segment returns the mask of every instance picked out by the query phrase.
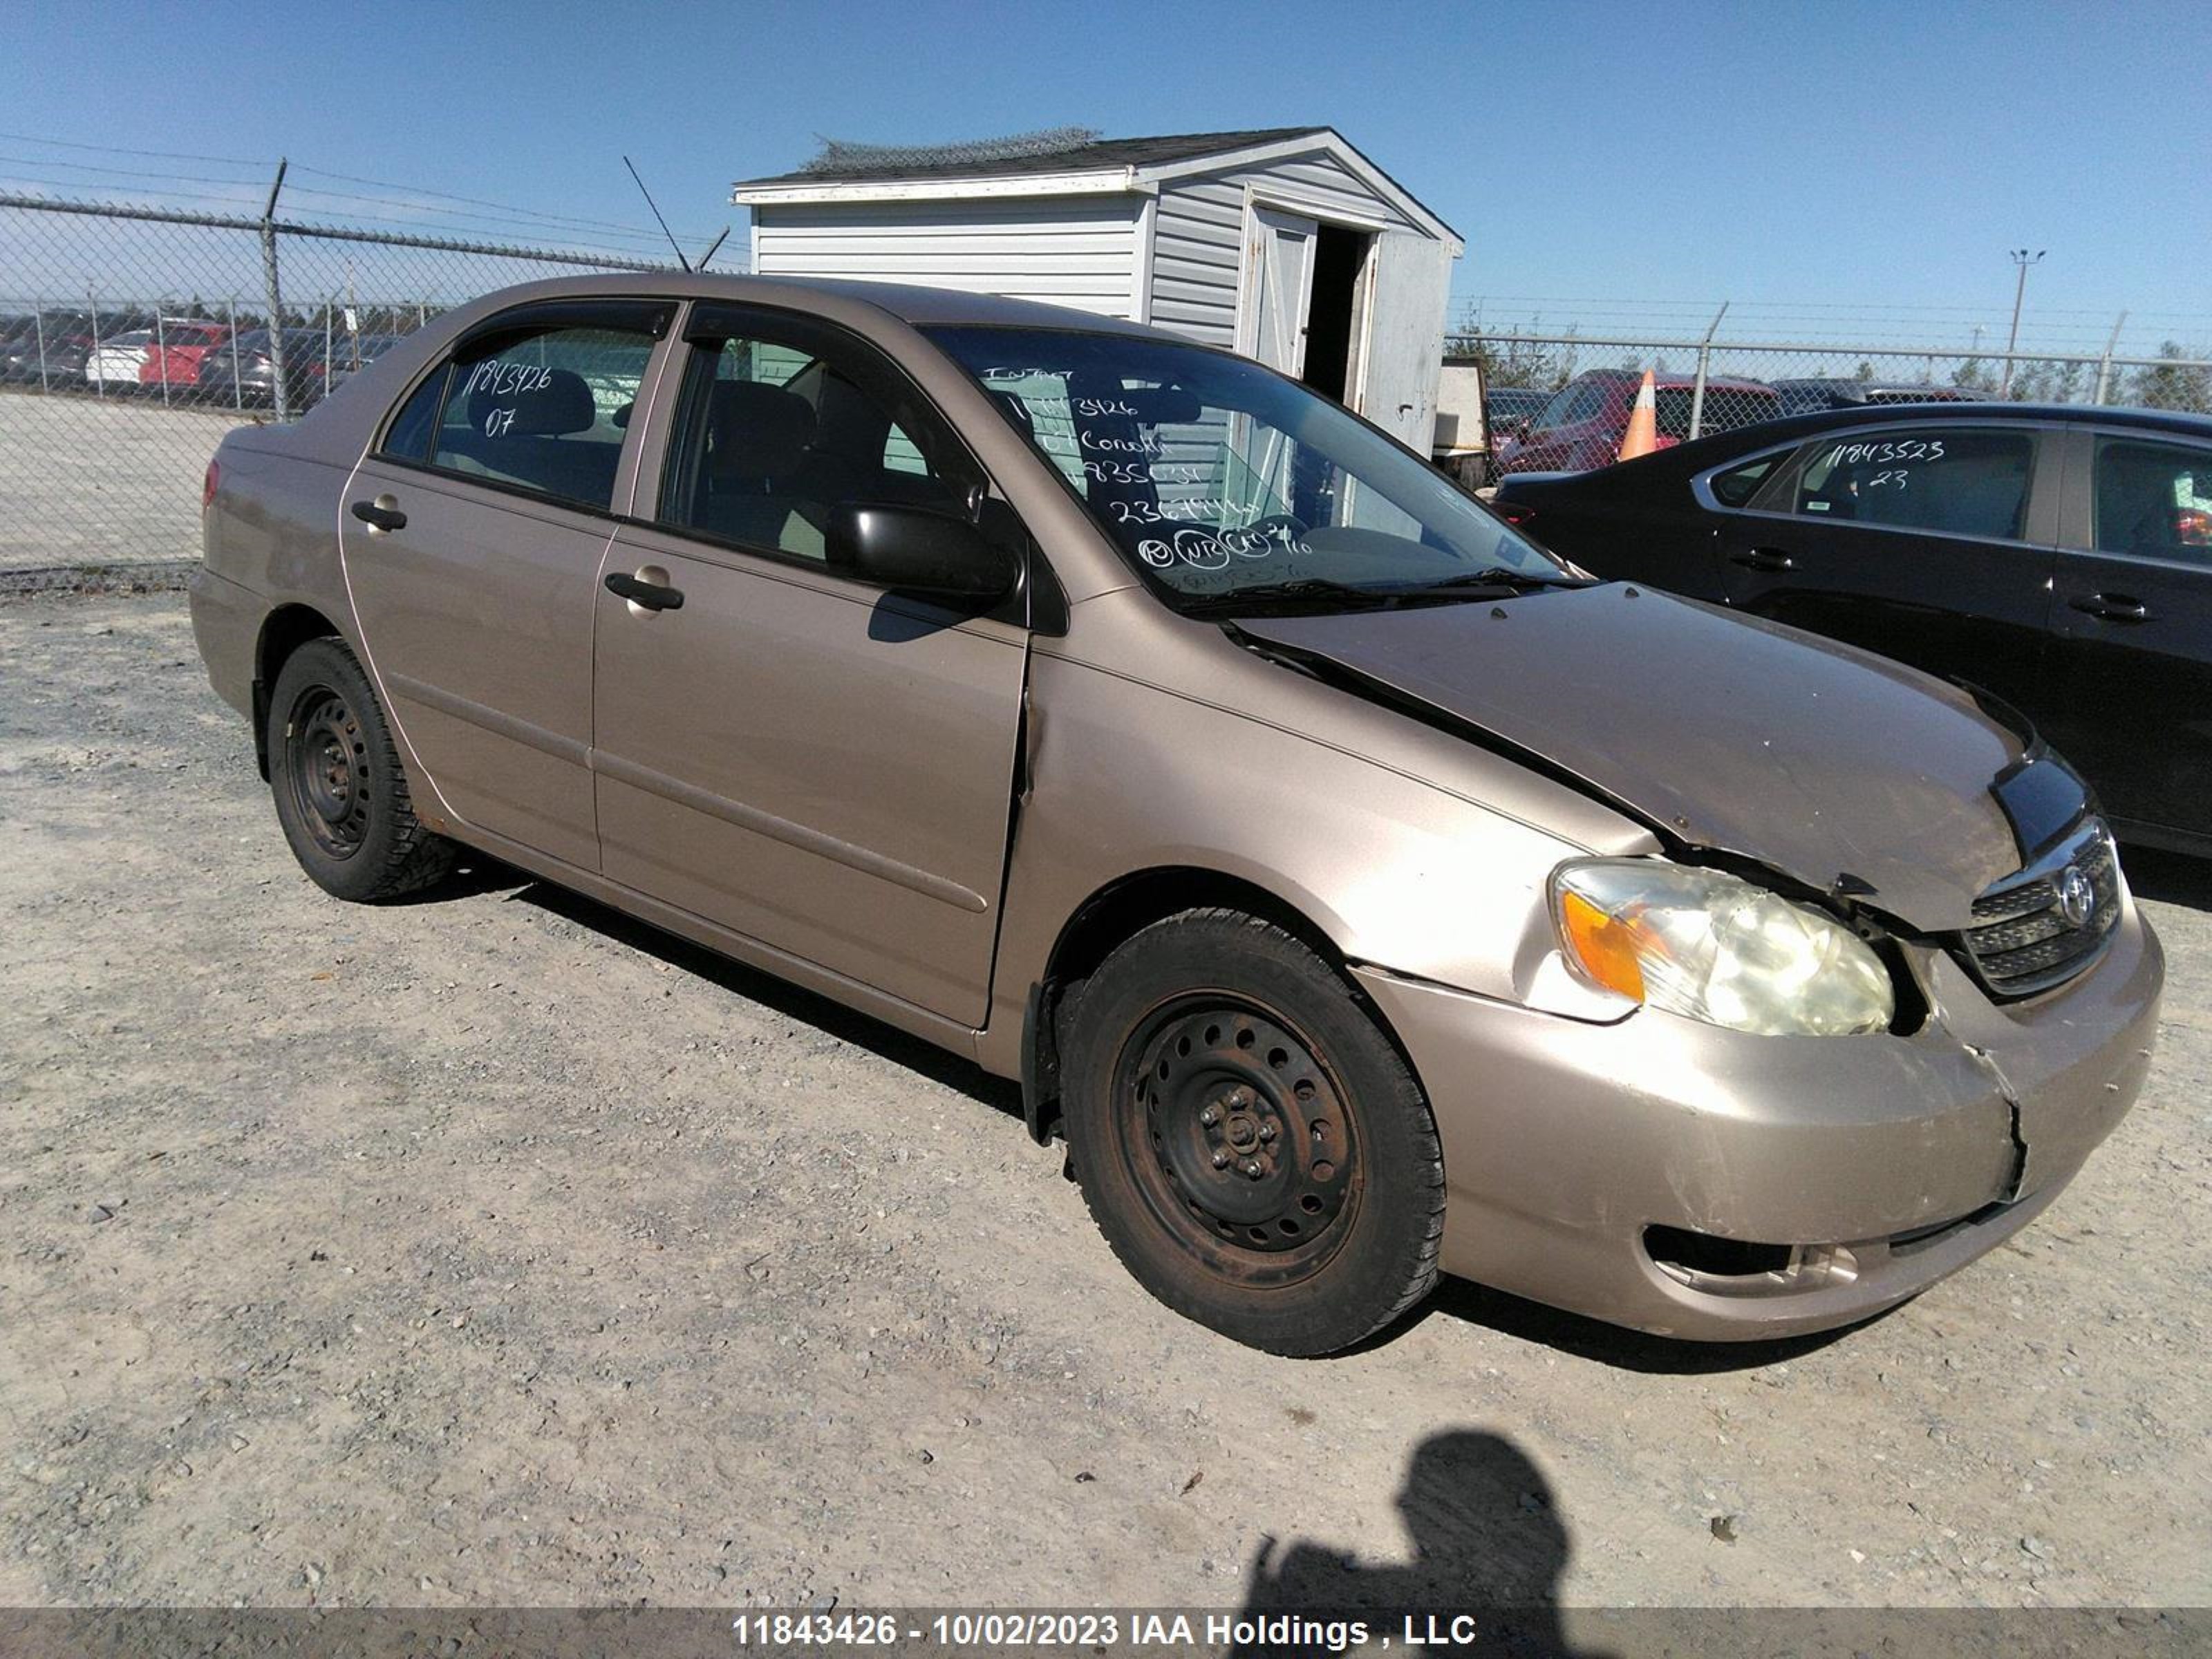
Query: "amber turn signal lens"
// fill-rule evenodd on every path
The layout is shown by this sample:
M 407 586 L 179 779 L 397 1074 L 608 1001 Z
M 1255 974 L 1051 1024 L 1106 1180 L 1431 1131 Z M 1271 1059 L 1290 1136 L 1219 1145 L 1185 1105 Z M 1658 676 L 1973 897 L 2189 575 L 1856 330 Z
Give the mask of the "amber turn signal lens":
M 203 513 L 210 506 L 218 491 L 220 481 L 220 469 L 217 462 L 210 460 L 207 465 L 204 477 L 202 507 Z
M 1645 987 L 1634 937 L 1630 928 L 1577 893 L 1569 890 L 1560 894 L 1559 908 L 1563 931 L 1586 974 L 1597 983 L 1641 1003 L 1645 1000 Z

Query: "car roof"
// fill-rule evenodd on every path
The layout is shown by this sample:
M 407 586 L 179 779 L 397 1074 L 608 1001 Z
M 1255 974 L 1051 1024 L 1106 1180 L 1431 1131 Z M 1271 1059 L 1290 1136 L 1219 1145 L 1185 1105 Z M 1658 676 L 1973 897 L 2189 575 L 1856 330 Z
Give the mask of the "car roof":
M 1709 374 L 1705 381 L 1709 389 L 1716 387 L 1753 392 L 1765 392 L 1772 389 L 1770 382 L 1743 377 Z M 1587 381 L 1601 380 L 1635 385 L 1640 383 L 1645 370 L 1601 368 L 1585 371 L 1574 378 Z M 1653 371 L 1656 386 L 1672 388 L 1694 386 L 1697 378 L 1693 371 Z
M 2087 423 L 2175 434 L 2212 441 L 2212 417 L 2182 412 L 2138 408 L 1976 401 L 1859 405 L 1780 417 L 1684 441 L 1614 465 L 1560 476 L 1558 483 L 1572 486 L 1583 480 L 1618 481 L 1625 489 L 1637 477 L 1655 479 L 1669 472 L 1688 475 L 1740 457 L 1797 442 L 1830 431 L 1876 425 L 1890 428 L 1917 423 Z
M 1955 423 L 1960 422 L 2093 422 L 2182 432 L 2194 437 L 2212 438 L 2212 417 L 2186 412 L 2122 406 L 1997 402 L 1967 399 L 1961 402 L 1932 401 L 1817 411 L 1735 429 L 1725 434 L 1731 447 L 1740 447 L 1747 435 L 1778 442 L 1833 428 L 1859 426 L 1872 421 L 1885 425 L 1930 422 Z
M 510 306 L 556 299 L 650 295 L 672 299 L 723 300 L 734 303 L 788 304 L 816 295 L 860 303 L 920 328 L 939 326 L 1020 326 L 1113 333 L 1184 345 L 1194 343 L 1186 337 L 1086 311 L 992 295 L 890 283 L 801 277 L 769 277 L 662 270 L 632 274 L 602 274 L 546 279 L 485 297 L 500 302 L 486 311 L 504 310 Z

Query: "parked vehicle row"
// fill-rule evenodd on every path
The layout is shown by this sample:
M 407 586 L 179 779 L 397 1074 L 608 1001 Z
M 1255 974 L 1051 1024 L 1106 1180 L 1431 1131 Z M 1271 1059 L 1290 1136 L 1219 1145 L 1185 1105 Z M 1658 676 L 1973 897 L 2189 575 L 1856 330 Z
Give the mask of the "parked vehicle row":
M 1534 471 L 1581 471 L 1610 465 L 1618 458 L 1643 378 L 1642 370 L 1601 369 L 1583 372 L 1552 395 L 1528 389 L 1498 388 L 1487 393 L 1493 472 L 1498 476 Z M 1661 371 L 1654 375 L 1658 447 L 1664 449 L 1690 438 L 1693 416 L 1700 436 L 1729 432 L 1788 415 L 1915 403 L 1981 400 L 1988 394 L 1971 389 L 1912 382 L 1833 378 L 1786 379 L 1766 382 L 1732 376 L 1707 375 L 1701 392 L 1694 374 Z
M 662 274 L 562 279 L 486 297 L 411 337 L 300 422 L 233 429 L 210 466 L 191 617 L 214 687 L 248 722 L 283 831 L 307 874 L 337 897 L 375 901 L 425 888 L 466 844 L 867 1012 L 1020 1082 L 1031 1133 L 1062 1138 L 1090 1210 L 1120 1259 L 1171 1308 L 1271 1351 L 1319 1354 L 1363 1340 L 1423 1297 L 1441 1269 L 1645 1329 L 1714 1340 L 1778 1335 L 1856 1321 L 1912 1295 L 2027 1226 L 2076 1172 L 2141 1089 L 2158 1019 L 2163 958 L 2082 781 L 1996 701 L 1796 629 L 1589 574 L 1553 556 L 1340 406 L 1255 362 L 1149 328 L 1055 307 L 915 288 Z M 1739 459 L 1710 439 L 1653 458 L 1697 459 L 1762 526 L 1820 525 L 1932 459 L 1807 424 Z M 1996 514 L 2003 447 L 1958 440 L 1960 517 Z
M 0 334 L 0 380 L 89 388 L 103 396 L 151 392 L 173 402 L 247 406 L 273 405 L 276 380 L 270 333 L 266 328 L 242 331 L 234 337 L 228 324 L 201 319 L 149 319 L 130 313 L 49 314 L 45 319 L 12 319 Z M 284 377 L 289 408 L 303 410 L 402 337 L 301 327 L 283 331 Z

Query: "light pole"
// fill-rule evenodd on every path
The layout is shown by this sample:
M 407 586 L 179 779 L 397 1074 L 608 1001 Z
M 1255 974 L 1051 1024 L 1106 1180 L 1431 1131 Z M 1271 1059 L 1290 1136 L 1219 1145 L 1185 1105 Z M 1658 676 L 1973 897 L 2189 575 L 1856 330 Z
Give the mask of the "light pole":
M 2017 267 L 2016 293 L 2000 392 L 2000 398 L 2008 397 L 2014 366 L 2013 354 L 2016 351 L 2018 331 L 2024 294 L 2025 282 L 2028 269 L 2043 259 L 2047 250 L 2034 252 L 2032 255 L 2027 249 L 2009 250 L 2009 256 Z

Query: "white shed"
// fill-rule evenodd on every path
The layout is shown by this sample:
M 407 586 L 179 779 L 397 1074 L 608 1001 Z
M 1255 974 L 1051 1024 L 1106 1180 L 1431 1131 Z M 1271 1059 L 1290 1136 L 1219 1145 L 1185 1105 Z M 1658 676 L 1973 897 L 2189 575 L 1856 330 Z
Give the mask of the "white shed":
M 732 201 L 751 210 L 753 270 L 759 275 L 827 276 L 920 283 L 1033 299 L 1150 324 L 1252 356 L 1340 400 L 1425 455 L 1435 422 L 1450 264 L 1463 252 L 1463 239 L 1333 130 L 1316 126 L 1104 141 L 1080 131 L 934 149 L 886 150 L 832 144 L 803 171 L 738 183 Z

